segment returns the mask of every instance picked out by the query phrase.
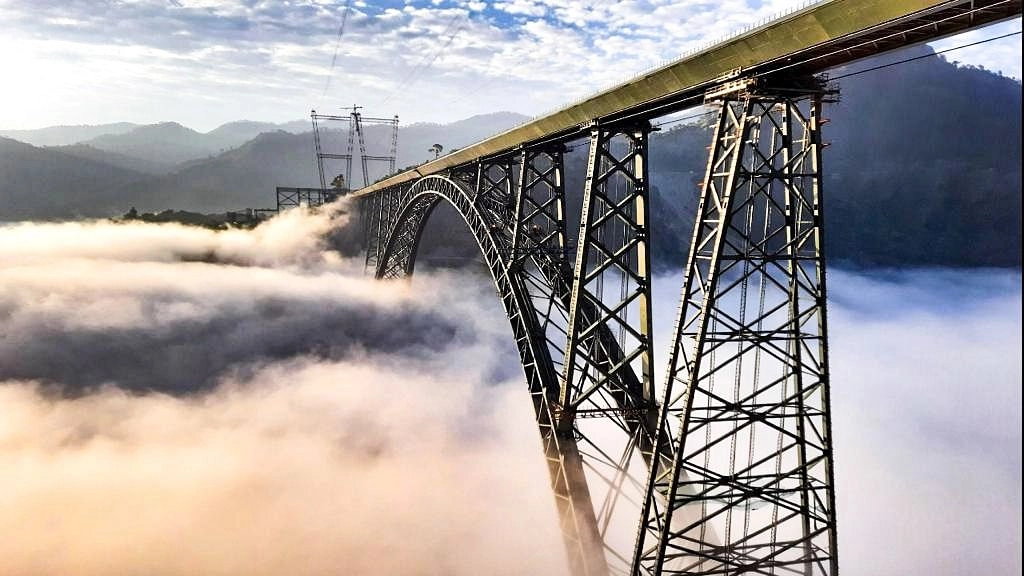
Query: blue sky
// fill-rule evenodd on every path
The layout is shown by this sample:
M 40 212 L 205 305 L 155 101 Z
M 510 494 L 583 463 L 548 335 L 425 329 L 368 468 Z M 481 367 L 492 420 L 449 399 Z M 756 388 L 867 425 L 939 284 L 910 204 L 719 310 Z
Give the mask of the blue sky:
M 672 1 L 668 0 L 352 0 L 343 37 L 337 35 L 346 5 L 345 0 L 0 0 L 0 73 L 6 87 L 0 98 L 0 129 L 126 121 L 147 123 L 171 119 L 203 131 L 236 119 L 284 121 L 307 117 L 311 107 L 323 111 L 357 102 L 375 117 L 399 114 L 404 123 L 423 121 L 445 122 L 500 109 L 535 115 L 653 66 L 698 45 L 802 4 L 803 0 Z M 951 54 L 949 58 L 1021 77 L 1020 35 Z M 1020 19 L 944 41 L 936 46 L 943 48 L 1020 29 Z M 336 66 L 330 68 L 337 47 Z

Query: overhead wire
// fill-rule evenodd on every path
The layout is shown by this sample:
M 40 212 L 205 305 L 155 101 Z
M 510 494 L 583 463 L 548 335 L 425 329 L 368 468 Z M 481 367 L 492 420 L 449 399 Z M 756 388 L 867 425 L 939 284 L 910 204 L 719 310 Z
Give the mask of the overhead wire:
M 1023 34 L 1021 30 L 974 42 L 922 55 L 917 56 L 894 62 L 876 66 L 838 76 L 832 77 L 829 80 L 837 80 L 887 68 L 931 57 L 961 49 L 983 44 L 1017 35 Z
M 351 0 L 346 0 L 341 22 L 339 27 L 329 71 L 321 97 L 321 101 L 325 97 L 329 89 L 336 65 L 342 39 L 351 7 Z
M 448 40 L 431 55 L 425 55 L 413 68 L 399 84 L 387 97 L 382 100 L 382 104 L 389 101 L 403 90 L 412 85 L 418 79 L 418 75 L 427 70 L 436 62 L 452 43 L 465 26 L 468 21 L 468 14 L 457 13 L 449 22 L 445 29 L 440 35 L 440 37 L 448 36 Z M 459 26 L 454 27 L 457 21 Z
M 718 109 L 710 110 L 700 113 L 698 113 L 675 119 L 668 120 L 653 124 L 652 123 L 652 128 L 658 128 L 691 120 L 718 113 Z

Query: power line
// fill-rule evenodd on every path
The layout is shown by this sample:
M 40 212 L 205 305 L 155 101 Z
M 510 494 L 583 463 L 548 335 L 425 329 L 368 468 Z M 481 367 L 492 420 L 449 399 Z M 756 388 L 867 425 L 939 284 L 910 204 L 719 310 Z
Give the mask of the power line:
M 656 128 L 668 125 L 679 123 L 698 118 L 715 114 L 719 111 L 717 110 L 712 110 L 704 112 L 695 114 L 675 119 L 665 121 L 657 123 L 652 125 L 652 128 Z
M 945 53 L 994 41 L 1021 34 L 1023 31 L 1016 31 L 1010 33 L 946 49 L 939 51 L 935 51 L 931 53 L 873 67 L 830 78 L 832 80 L 837 80 L 854 76 L 918 60 L 936 56 Z
M 325 97 L 330 86 L 336 64 L 342 38 L 349 14 L 350 10 L 351 0 L 346 0 L 341 22 L 336 39 L 335 47 L 331 62 L 330 68 L 321 97 L 321 99 Z
M 440 36 L 445 36 L 451 31 L 447 41 L 431 56 L 425 56 L 420 61 L 406 76 L 396 89 L 391 92 L 382 102 L 382 104 L 388 102 L 397 94 L 401 91 L 414 83 L 417 79 L 417 74 L 430 68 L 433 64 L 453 42 L 455 38 L 464 27 L 468 21 L 468 13 L 464 20 L 460 22 L 458 27 L 452 30 L 457 20 L 461 19 L 464 15 L 460 13 L 454 16 Z

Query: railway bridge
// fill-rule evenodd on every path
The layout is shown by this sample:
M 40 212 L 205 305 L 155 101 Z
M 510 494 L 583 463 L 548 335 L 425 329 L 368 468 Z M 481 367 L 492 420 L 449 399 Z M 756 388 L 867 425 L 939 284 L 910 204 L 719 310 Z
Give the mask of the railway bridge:
M 573 575 L 838 574 L 838 558 L 830 413 L 822 177 L 822 108 L 836 93 L 822 72 L 853 61 L 1021 15 L 1021 0 L 828 0 L 816 2 L 517 127 L 354 192 L 366 230 L 366 265 L 379 279 L 411 277 L 424 227 L 436 207 L 445 202 L 457 210 L 478 244 L 504 306 L 525 372 Z M 656 381 L 653 353 L 648 148 L 653 119 L 700 105 L 718 109 L 708 154 L 664 377 Z M 567 146 L 587 146 L 588 166 L 579 214 L 567 214 L 563 165 Z

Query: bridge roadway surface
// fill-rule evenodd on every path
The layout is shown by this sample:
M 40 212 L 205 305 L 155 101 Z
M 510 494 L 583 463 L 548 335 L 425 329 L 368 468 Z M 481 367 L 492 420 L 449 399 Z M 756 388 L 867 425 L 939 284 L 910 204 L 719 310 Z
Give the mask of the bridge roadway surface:
M 592 123 L 607 124 L 633 120 L 647 120 L 701 104 L 707 92 L 739 80 L 802 77 L 906 46 L 931 41 L 973 28 L 1021 16 L 1021 0 L 825 0 L 808 6 L 631 79 L 623 83 L 413 169 L 401 172 L 352 193 L 357 198 L 485 158 L 501 157 L 522 148 L 569 142 L 586 135 Z

